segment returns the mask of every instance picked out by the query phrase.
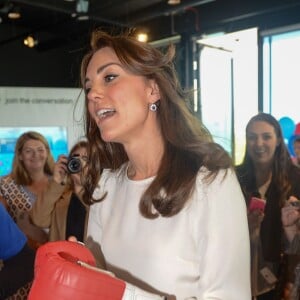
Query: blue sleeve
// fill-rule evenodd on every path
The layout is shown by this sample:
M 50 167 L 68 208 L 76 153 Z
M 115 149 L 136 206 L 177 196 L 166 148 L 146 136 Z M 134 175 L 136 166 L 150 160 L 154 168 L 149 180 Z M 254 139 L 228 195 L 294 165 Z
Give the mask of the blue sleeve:
M 4 204 L 0 204 L 0 226 L 1 230 L 0 241 L 0 259 L 5 260 L 10 258 L 19 253 L 26 243 L 27 239 L 25 235 L 19 228 L 7 211 L 3 205 Z

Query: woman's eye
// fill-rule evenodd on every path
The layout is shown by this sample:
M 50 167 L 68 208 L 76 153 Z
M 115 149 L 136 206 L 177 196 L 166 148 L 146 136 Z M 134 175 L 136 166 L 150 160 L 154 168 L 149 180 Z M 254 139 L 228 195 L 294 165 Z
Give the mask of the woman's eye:
M 250 136 L 247 136 L 247 140 L 252 141 L 253 141 L 257 138 L 256 137 L 252 135 L 248 135 Z
M 273 137 L 269 135 L 268 135 L 264 135 L 263 138 L 265 140 L 269 140 Z
M 110 74 L 110 75 L 105 76 L 104 78 L 105 82 L 109 82 L 113 80 L 113 79 L 117 77 L 117 75 Z

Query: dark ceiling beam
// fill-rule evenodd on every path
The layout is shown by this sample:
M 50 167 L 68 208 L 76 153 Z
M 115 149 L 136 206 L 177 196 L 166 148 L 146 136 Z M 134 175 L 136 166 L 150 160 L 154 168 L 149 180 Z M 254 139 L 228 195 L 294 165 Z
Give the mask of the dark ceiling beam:
M 258 16 L 271 14 L 272 13 L 281 12 L 295 8 L 298 6 L 300 6 L 300 3 L 287 3 L 289 4 L 275 6 L 269 8 L 256 10 L 252 12 L 244 14 L 240 14 L 240 15 L 234 17 L 226 18 L 220 21 L 220 23 L 223 23 L 234 22 L 249 18 L 253 18 Z
M 185 10 L 190 7 L 193 7 L 203 5 L 212 2 L 217 1 L 215 0 L 185 0 L 187 1 L 182 1 L 182 3 L 178 5 L 165 5 L 163 9 L 161 5 L 160 5 L 155 9 L 143 14 L 144 13 L 140 13 L 138 17 L 130 19 L 132 23 L 137 24 L 145 22 L 158 17 L 172 15 L 170 14 L 175 14 Z
M 70 15 L 74 14 L 74 13 L 80 16 L 81 14 L 77 14 L 75 10 L 67 8 L 60 6 L 57 5 L 56 1 L 54 5 L 35 0 L 17 0 L 13 2 L 24 4 L 35 7 L 37 7 L 62 13 Z M 86 14 L 82 14 L 87 16 L 88 16 L 89 19 L 103 23 L 113 25 L 120 27 L 124 27 L 126 28 L 130 27 L 130 25 L 126 23 L 124 23 L 101 17 L 99 15 L 95 15 L 88 13 Z

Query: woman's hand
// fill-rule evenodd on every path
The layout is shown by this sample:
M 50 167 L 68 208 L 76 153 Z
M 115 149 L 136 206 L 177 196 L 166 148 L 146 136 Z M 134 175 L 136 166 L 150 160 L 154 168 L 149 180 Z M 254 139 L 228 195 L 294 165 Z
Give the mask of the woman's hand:
M 67 175 L 67 157 L 64 155 L 60 155 L 58 158 L 58 159 L 55 164 L 53 172 L 53 180 L 59 184 L 63 184 Z
M 285 205 L 281 210 L 281 217 L 282 223 L 284 227 L 295 226 L 298 221 L 300 217 L 300 211 L 299 213 L 300 208 L 299 204 L 298 206 L 299 201 L 296 197 L 292 196 L 288 199 L 288 200 Z
M 292 196 L 288 199 L 288 200 L 285 205 L 281 210 L 281 218 L 283 227 L 286 237 L 290 243 L 293 240 L 298 231 L 298 227 L 297 224 L 300 218 L 300 213 L 299 208 L 300 210 L 299 201 L 296 197 Z
M 74 236 L 69 236 L 68 239 L 68 241 L 74 242 L 78 242 L 76 237 Z
M 253 240 L 259 237 L 260 225 L 264 217 L 264 213 L 259 209 L 254 209 L 256 210 L 249 211 L 248 214 L 248 222 L 250 234 L 251 239 Z

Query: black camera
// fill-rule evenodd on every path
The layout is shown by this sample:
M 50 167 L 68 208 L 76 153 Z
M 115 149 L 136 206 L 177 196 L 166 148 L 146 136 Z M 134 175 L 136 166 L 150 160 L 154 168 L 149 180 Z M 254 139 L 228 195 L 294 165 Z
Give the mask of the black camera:
M 291 205 L 300 209 L 300 201 L 293 201 L 289 203 L 291 204 Z
M 72 174 L 79 173 L 81 170 L 82 169 L 82 165 L 81 160 L 79 156 L 72 156 L 68 158 L 67 165 L 68 172 Z

